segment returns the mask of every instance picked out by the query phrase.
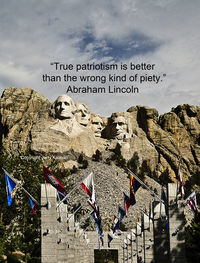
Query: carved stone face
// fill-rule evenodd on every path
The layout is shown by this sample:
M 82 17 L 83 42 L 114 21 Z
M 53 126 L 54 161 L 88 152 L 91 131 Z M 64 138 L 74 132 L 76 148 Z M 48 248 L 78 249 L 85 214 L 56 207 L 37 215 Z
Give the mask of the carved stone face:
M 55 103 L 55 108 L 56 118 L 63 120 L 64 119 L 70 119 L 72 118 L 74 114 L 75 108 L 74 104 L 71 98 L 67 95 L 62 95 L 58 97 Z
M 128 128 L 125 118 L 122 116 L 118 116 L 113 119 L 113 134 L 116 139 L 121 140 L 125 139 L 127 134 L 128 134 Z
M 77 109 L 76 114 L 76 119 L 81 125 L 86 126 L 87 126 L 90 119 L 90 113 L 89 109 L 86 105 L 82 104 L 76 104 Z
M 94 133 L 95 137 L 101 137 L 101 132 L 103 128 L 103 123 L 102 119 L 98 116 L 93 116 L 91 121 L 92 125 L 93 126 L 91 126 Z

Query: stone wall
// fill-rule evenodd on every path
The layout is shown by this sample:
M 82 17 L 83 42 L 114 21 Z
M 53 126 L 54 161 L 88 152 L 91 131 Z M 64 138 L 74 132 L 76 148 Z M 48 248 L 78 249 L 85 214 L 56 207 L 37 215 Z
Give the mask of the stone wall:
M 133 222 L 133 228 L 128 232 L 123 232 L 114 238 L 108 246 L 108 232 L 104 232 L 104 246 L 101 246 L 101 249 L 118 250 L 118 263 L 137 263 L 141 262 L 150 263 L 169 263 L 186 262 L 184 247 L 184 220 L 183 207 L 180 200 L 176 200 L 176 184 L 169 184 L 168 198 L 169 200 L 168 226 L 166 223 L 165 206 L 159 202 L 153 202 L 153 210 L 150 216 L 144 213 L 141 218 L 141 222 Z M 67 205 L 61 204 L 58 208 L 56 207 L 59 201 L 54 188 L 50 184 L 41 186 L 41 202 L 42 206 L 41 217 L 41 225 L 42 263 L 94 263 L 94 251 L 99 248 L 97 232 L 84 230 L 80 228 L 79 223 L 74 221 L 74 216 L 67 213 Z M 46 193 L 48 197 L 47 200 Z

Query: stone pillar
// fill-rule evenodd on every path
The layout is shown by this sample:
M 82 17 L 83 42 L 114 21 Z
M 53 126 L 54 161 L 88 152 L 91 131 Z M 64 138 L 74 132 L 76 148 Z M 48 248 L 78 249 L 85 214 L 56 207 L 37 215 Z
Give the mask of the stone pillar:
M 141 225 L 140 223 L 136 223 L 136 227 L 137 241 L 137 259 L 138 261 L 136 262 L 144 262 L 144 244 L 143 237 L 144 239 L 143 234 L 144 232 L 141 231 Z
M 167 226 L 166 222 L 165 209 L 164 205 L 159 202 L 155 201 L 153 203 L 153 212 L 154 232 L 154 262 L 157 263 L 161 263 L 159 262 L 165 263 L 169 263 L 169 242 Z
M 186 262 L 185 253 L 185 226 L 184 228 L 185 222 L 184 211 L 183 202 L 180 200 L 176 200 L 177 189 L 177 185 L 175 184 L 170 183 L 169 185 L 168 183 L 168 194 L 169 214 L 169 229 L 170 249 L 170 263 L 184 263 Z
M 47 207 L 42 207 L 41 210 L 41 262 L 44 263 L 53 263 L 57 262 L 57 233 L 56 235 L 57 227 L 57 222 L 56 201 L 56 192 L 54 188 L 51 185 L 47 184 L 47 190 L 48 200 L 49 202 Z M 47 203 L 45 186 L 43 183 L 41 186 L 41 205 L 45 205 Z
M 149 218 L 148 216 L 144 214 L 144 234 L 145 242 L 144 246 L 145 252 L 145 263 L 152 263 L 154 258 L 154 257 L 153 253 L 154 249 L 153 243 L 154 241 L 153 222 L 151 218 L 149 222 Z
M 56 218 L 57 224 L 57 228 L 56 235 L 57 233 L 57 238 L 55 246 L 57 247 L 57 262 L 60 263 L 66 263 L 68 262 L 66 258 L 67 250 L 67 204 L 66 206 L 63 202 L 57 209 L 56 211 L 57 213 Z
M 44 263 L 66 263 L 66 252 L 67 246 L 66 242 L 67 216 L 67 206 L 62 203 L 57 210 L 56 205 L 58 204 L 57 199 L 57 193 L 55 189 L 49 184 L 46 185 L 47 189 L 46 190 L 43 183 L 41 186 L 41 204 L 44 205 L 47 203 L 46 195 L 46 191 L 47 190 L 48 202 L 48 207 L 42 207 L 41 212 L 41 255 L 41 262 Z

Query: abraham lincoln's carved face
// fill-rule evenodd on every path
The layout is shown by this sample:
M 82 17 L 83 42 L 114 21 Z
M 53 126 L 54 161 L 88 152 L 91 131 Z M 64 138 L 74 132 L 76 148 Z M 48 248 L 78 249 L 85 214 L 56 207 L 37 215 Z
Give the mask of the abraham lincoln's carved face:
M 113 132 L 112 132 L 115 138 L 119 140 L 121 140 L 125 139 L 127 134 L 128 130 L 127 124 L 125 118 L 122 116 L 117 116 L 119 117 L 115 117 L 113 120 L 112 127 L 113 125 Z

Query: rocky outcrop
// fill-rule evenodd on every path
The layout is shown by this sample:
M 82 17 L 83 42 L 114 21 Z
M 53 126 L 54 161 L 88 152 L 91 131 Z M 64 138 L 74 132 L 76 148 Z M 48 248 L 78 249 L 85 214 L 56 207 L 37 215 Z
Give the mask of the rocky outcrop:
M 108 119 L 96 114 L 91 114 L 87 106 L 80 108 L 80 104 L 76 104 L 71 101 L 73 110 L 69 113 L 70 119 L 66 113 L 67 109 L 62 109 L 65 96 L 59 96 L 60 100 L 59 102 L 50 103 L 44 96 L 28 88 L 17 89 L 12 87 L 5 89 L 0 100 L 1 132 L 1 144 L 7 151 L 17 154 L 28 151 L 43 154 L 64 154 L 72 150 L 78 153 L 83 153 L 90 158 L 97 149 L 104 153 L 112 153 L 118 143 L 121 147 L 121 152 L 123 157 L 127 160 L 131 159 L 134 153 L 138 153 L 140 165 L 146 160 L 150 170 L 159 176 L 168 168 L 172 181 L 177 173 L 179 158 L 182 158 L 181 162 L 184 180 L 191 175 L 199 171 L 200 155 L 200 107 L 184 104 L 173 108 L 171 112 L 159 116 L 158 111 L 146 106 L 135 106 L 128 109 L 127 112 L 117 112 L 112 114 Z M 53 108 L 54 114 L 51 113 Z M 87 126 L 85 118 L 87 118 Z
M 42 117 L 46 119 L 48 118 L 48 109 L 50 106 L 50 102 L 42 95 L 29 88 L 23 88 L 19 89 L 12 87 L 8 87 L 10 88 L 5 89 L 2 95 L 0 102 L 1 129 L 1 142 L 4 148 L 9 152 L 18 153 L 21 151 L 25 152 L 29 150 L 29 146 L 31 141 L 30 132 L 34 124 L 37 122 L 38 118 Z

